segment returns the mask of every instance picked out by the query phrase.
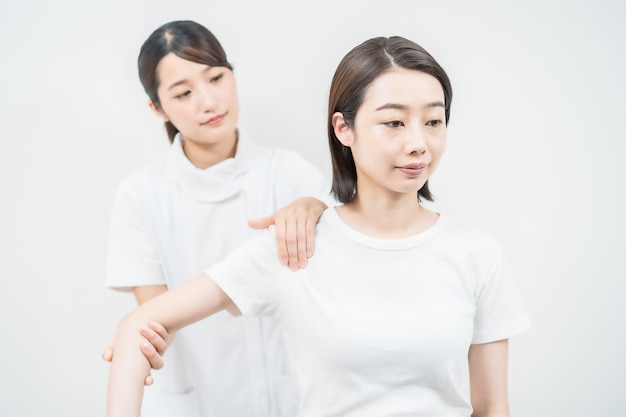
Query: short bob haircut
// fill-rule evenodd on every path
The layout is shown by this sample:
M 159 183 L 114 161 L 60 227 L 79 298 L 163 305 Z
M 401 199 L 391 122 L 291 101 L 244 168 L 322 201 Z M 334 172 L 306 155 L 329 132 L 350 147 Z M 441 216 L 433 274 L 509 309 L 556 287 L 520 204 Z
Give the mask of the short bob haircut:
M 233 67 L 228 61 L 226 54 L 219 41 L 207 28 L 193 21 L 172 21 L 161 26 L 153 32 L 143 44 L 138 59 L 138 70 L 140 80 L 149 98 L 158 109 L 161 105 L 158 95 L 158 89 L 160 82 L 158 74 L 158 66 L 163 57 L 171 53 L 183 59 L 210 66 L 225 67 L 232 71 Z M 171 122 L 164 122 L 170 142 L 173 142 L 178 130 Z
M 371 84 L 382 74 L 394 68 L 399 68 L 420 71 L 434 76 L 441 84 L 445 99 L 445 121 L 448 125 L 452 95 L 452 88 L 448 77 L 444 70 L 430 54 L 418 44 L 399 36 L 372 38 L 353 48 L 340 62 L 332 80 L 329 97 L 328 114 L 328 136 L 333 170 L 332 193 L 338 201 L 345 204 L 353 200 L 356 194 L 357 176 L 351 149 L 342 145 L 335 134 L 332 122 L 332 115 L 337 112 L 342 113 L 346 124 L 353 129 L 356 115 L 363 101 L 365 93 Z M 417 200 L 433 201 L 433 197 L 427 183 L 418 191 Z

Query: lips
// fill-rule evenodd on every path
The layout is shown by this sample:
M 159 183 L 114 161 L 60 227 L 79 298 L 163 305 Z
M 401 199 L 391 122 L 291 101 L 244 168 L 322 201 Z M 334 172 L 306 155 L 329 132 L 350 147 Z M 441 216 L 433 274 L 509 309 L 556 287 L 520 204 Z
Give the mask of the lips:
M 425 169 L 427 165 L 424 163 L 413 163 L 402 166 L 398 166 L 397 168 L 404 173 L 409 176 L 414 177 L 419 176 Z
M 224 119 L 225 115 L 226 114 L 221 114 L 223 115 L 218 115 L 211 118 L 202 124 L 205 125 L 210 126 L 214 126 L 220 124 L 223 119 Z

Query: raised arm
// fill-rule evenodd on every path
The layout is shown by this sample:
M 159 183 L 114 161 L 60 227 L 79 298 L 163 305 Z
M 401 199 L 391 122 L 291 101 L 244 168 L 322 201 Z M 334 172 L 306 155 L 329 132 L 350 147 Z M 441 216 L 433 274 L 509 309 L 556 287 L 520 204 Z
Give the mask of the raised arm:
M 275 236 L 280 262 L 289 266 L 291 270 L 295 271 L 306 266 L 308 258 L 313 256 L 315 245 L 315 227 L 324 210 L 328 207 L 326 203 L 314 197 L 302 197 L 282 208 L 275 213 L 265 218 L 248 220 L 248 224 L 255 229 L 263 229 L 275 224 Z
M 150 364 L 139 348 L 146 340 L 140 333 L 141 329 L 154 321 L 162 324 L 170 333 L 222 310 L 226 310 L 238 316 L 239 311 L 230 298 L 206 274 L 202 274 L 173 289 L 162 294 L 146 302 L 121 320 L 113 343 L 114 355 L 109 373 L 107 407 L 107 417 L 140 417 L 145 377 L 149 372 Z
M 468 358 L 469 362 L 471 400 L 473 410 L 472 417 L 509 417 L 507 377 L 508 363 L 508 339 L 504 339 L 495 342 L 471 345 Z
M 313 197 L 302 197 L 267 217 L 247 221 L 251 227 L 257 229 L 264 229 L 275 224 L 275 238 L 280 260 L 284 264 L 289 264 L 290 269 L 295 270 L 306 267 L 307 258 L 313 256 L 315 240 L 315 227 L 322 214 L 328 207 L 326 203 Z M 145 337 L 141 349 L 144 355 L 149 361 L 152 369 L 160 369 L 164 364 L 163 355 L 174 335 L 170 328 L 165 328 L 159 323 L 154 321 L 143 327 L 141 334 Z M 132 289 L 139 305 L 168 290 L 165 286 L 137 287 Z M 113 347 L 108 345 L 101 357 L 110 362 L 113 356 Z M 148 373 L 144 379 L 144 385 L 151 385 L 155 379 Z

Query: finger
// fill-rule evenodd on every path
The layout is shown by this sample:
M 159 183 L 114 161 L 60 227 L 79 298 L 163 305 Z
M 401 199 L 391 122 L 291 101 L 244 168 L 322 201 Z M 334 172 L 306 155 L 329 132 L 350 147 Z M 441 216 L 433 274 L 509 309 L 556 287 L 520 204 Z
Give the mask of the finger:
M 144 380 L 144 384 L 145 386 L 149 386 L 153 384 L 154 383 L 154 379 L 151 374 L 148 374 Z
M 143 327 L 140 331 L 141 335 L 143 336 L 151 343 L 158 353 L 160 355 L 164 354 L 167 347 L 167 343 L 165 339 L 158 333 L 151 328 Z
M 256 219 L 251 219 L 247 220 L 248 225 L 252 228 L 258 230 L 265 229 L 269 227 L 274 224 L 275 224 L 275 220 L 274 215 L 273 215 L 262 218 Z
M 289 260 L 289 255 L 288 248 L 286 240 L 286 227 L 285 223 L 282 219 L 277 221 L 276 221 L 274 233 L 275 233 L 275 239 L 277 247 L 279 259 L 282 265 L 287 265 Z
M 307 235 L 309 232 L 307 229 L 307 224 L 308 222 L 306 218 L 304 221 L 300 221 L 296 223 L 297 233 L 297 245 L 298 267 L 302 268 L 306 267 L 308 259 L 307 256 Z
M 140 348 L 142 352 L 150 364 L 151 368 L 157 370 L 163 368 L 164 362 L 162 358 L 151 343 L 146 342 L 141 344 Z
M 101 355 L 103 360 L 107 361 L 108 362 L 112 362 L 113 356 L 113 350 L 110 348 L 106 348 L 102 353 Z
M 292 271 L 296 271 L 299 269 L 298 252 L 297 220 L 295 219 L 288 219 L 285 223 L 285 243 L 287 248 L 288 262 L 289 266 Z
M 307 258 L 313 257 L 315 246 L 315 234 L 317 222 L 318 218 L 312 220 L 308 219 L 306 223 L 306 254 Z
M 149 327 L 157 333 L 166 343 L 166 345 L 169 341 L 169 334 L 165 328 L 164 326 L 157 322 L 149 322 Z M 163 354 L 165 349 L 159 353 Z

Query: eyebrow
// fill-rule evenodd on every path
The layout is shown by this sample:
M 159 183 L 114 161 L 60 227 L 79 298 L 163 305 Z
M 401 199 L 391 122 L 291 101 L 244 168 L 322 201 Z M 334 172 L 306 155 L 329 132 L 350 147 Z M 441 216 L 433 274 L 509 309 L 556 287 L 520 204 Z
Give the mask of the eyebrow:
M 168 87 L 167 88 L 168 91 L 177 86 L 187 83 L 188 81 L 187 79 L 183 79 L 173 83 Z M 215 67 L 207 65 L 206 68 L 201 71 L 202 75 L 203 74 Z
M 401 104 L 391 103 L 387 103 L 375 109 L 376 111 L 388 109 L 407 110 L 408 106 Z M 445 108 L 445 106 L 443 102 L 439 101 L 434 101 L 436 102 L 431 102 L 426 104 L 423 108 L 427 108 L 440 107 Z

